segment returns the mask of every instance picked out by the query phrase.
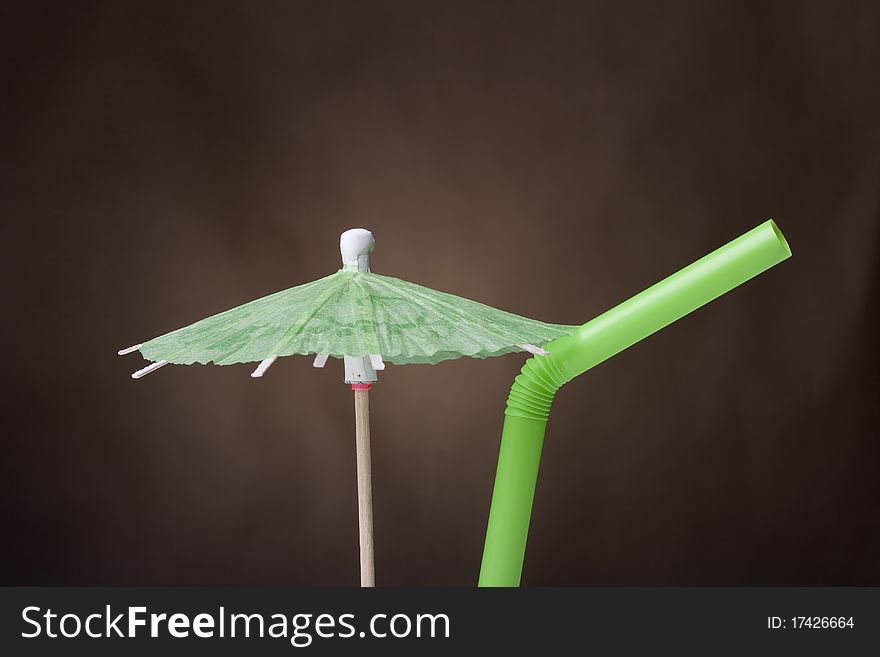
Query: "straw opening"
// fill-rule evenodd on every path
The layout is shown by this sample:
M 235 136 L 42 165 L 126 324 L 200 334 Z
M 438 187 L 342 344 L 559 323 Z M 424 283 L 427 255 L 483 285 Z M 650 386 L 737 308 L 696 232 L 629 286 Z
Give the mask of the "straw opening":
M 771 219 L 769 223 L 780 245 L 785 249 L 786 257 L 790 257 L 792 254 L 790 247 L 786 239 L 779 228 L 775 221 Z

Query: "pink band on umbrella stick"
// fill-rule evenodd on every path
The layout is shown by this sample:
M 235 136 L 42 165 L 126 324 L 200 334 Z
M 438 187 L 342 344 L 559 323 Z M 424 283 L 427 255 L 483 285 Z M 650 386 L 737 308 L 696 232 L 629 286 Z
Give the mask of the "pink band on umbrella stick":
M 352 390 L 370 390 L 373 384 L 369 383 L 352 383 L 351 386 Z

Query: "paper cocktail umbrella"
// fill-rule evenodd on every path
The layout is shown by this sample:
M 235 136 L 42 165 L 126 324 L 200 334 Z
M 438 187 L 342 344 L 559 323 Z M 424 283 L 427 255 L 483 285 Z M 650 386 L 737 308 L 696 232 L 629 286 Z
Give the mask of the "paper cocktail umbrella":
M 387 361 L 394 364 L 433 363 L 464 356 L 480 358 L 525 351 L 546 357 L 547 353 L 540 346 L 571 333 L 576 327 L 543 323 L 508 313 L 479 303 L 371 272 L 369 259 L 375 243 L 371 232 L 354 228 L 341 235 L 342 268 L 330 276 L 258 299 L 149 341 L 120 351 L 120 355 L 138 351 L 152 363 L 131 375 L 137 379 L 169 363 L 186 365 L 195 363 L 225 365 L 247 362 L 259 362 L 251 377 L 262 377 L 277 358 L 297 354 L 315 354 L 314 366 L 322 368 L 330 356 L 344 359 L 345 381 L 354 390 L 360 543 L 361 585 L 374 586 L 374 579 L 368 400 L 368 392 Z

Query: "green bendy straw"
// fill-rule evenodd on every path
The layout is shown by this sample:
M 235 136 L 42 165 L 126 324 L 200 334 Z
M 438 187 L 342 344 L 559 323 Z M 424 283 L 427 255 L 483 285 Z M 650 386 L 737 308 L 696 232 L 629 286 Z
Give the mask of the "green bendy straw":
M 550 355 L 529 358 L 514 382 L 508 398 L 478 586 L 519 586 L 544 435 L 554 395 L 561 386 L 591 368 L 791 256 L 791 251 L 782 233 L 771 219 L 745 234 L 578 328 L 571 334 L 557 339 L 545 346 Z

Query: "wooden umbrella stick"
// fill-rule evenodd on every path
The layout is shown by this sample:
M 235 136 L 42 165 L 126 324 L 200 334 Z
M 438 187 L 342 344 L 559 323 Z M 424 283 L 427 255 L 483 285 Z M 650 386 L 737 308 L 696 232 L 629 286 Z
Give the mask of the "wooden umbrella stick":
M 365 390 L 354 388 L 356 432 L 356 455 L 359 523 L 360 565 L 361 587 L 375 587 L 373 531 L 373 521 L 369 413 L 369 388 L 365 386 Z

